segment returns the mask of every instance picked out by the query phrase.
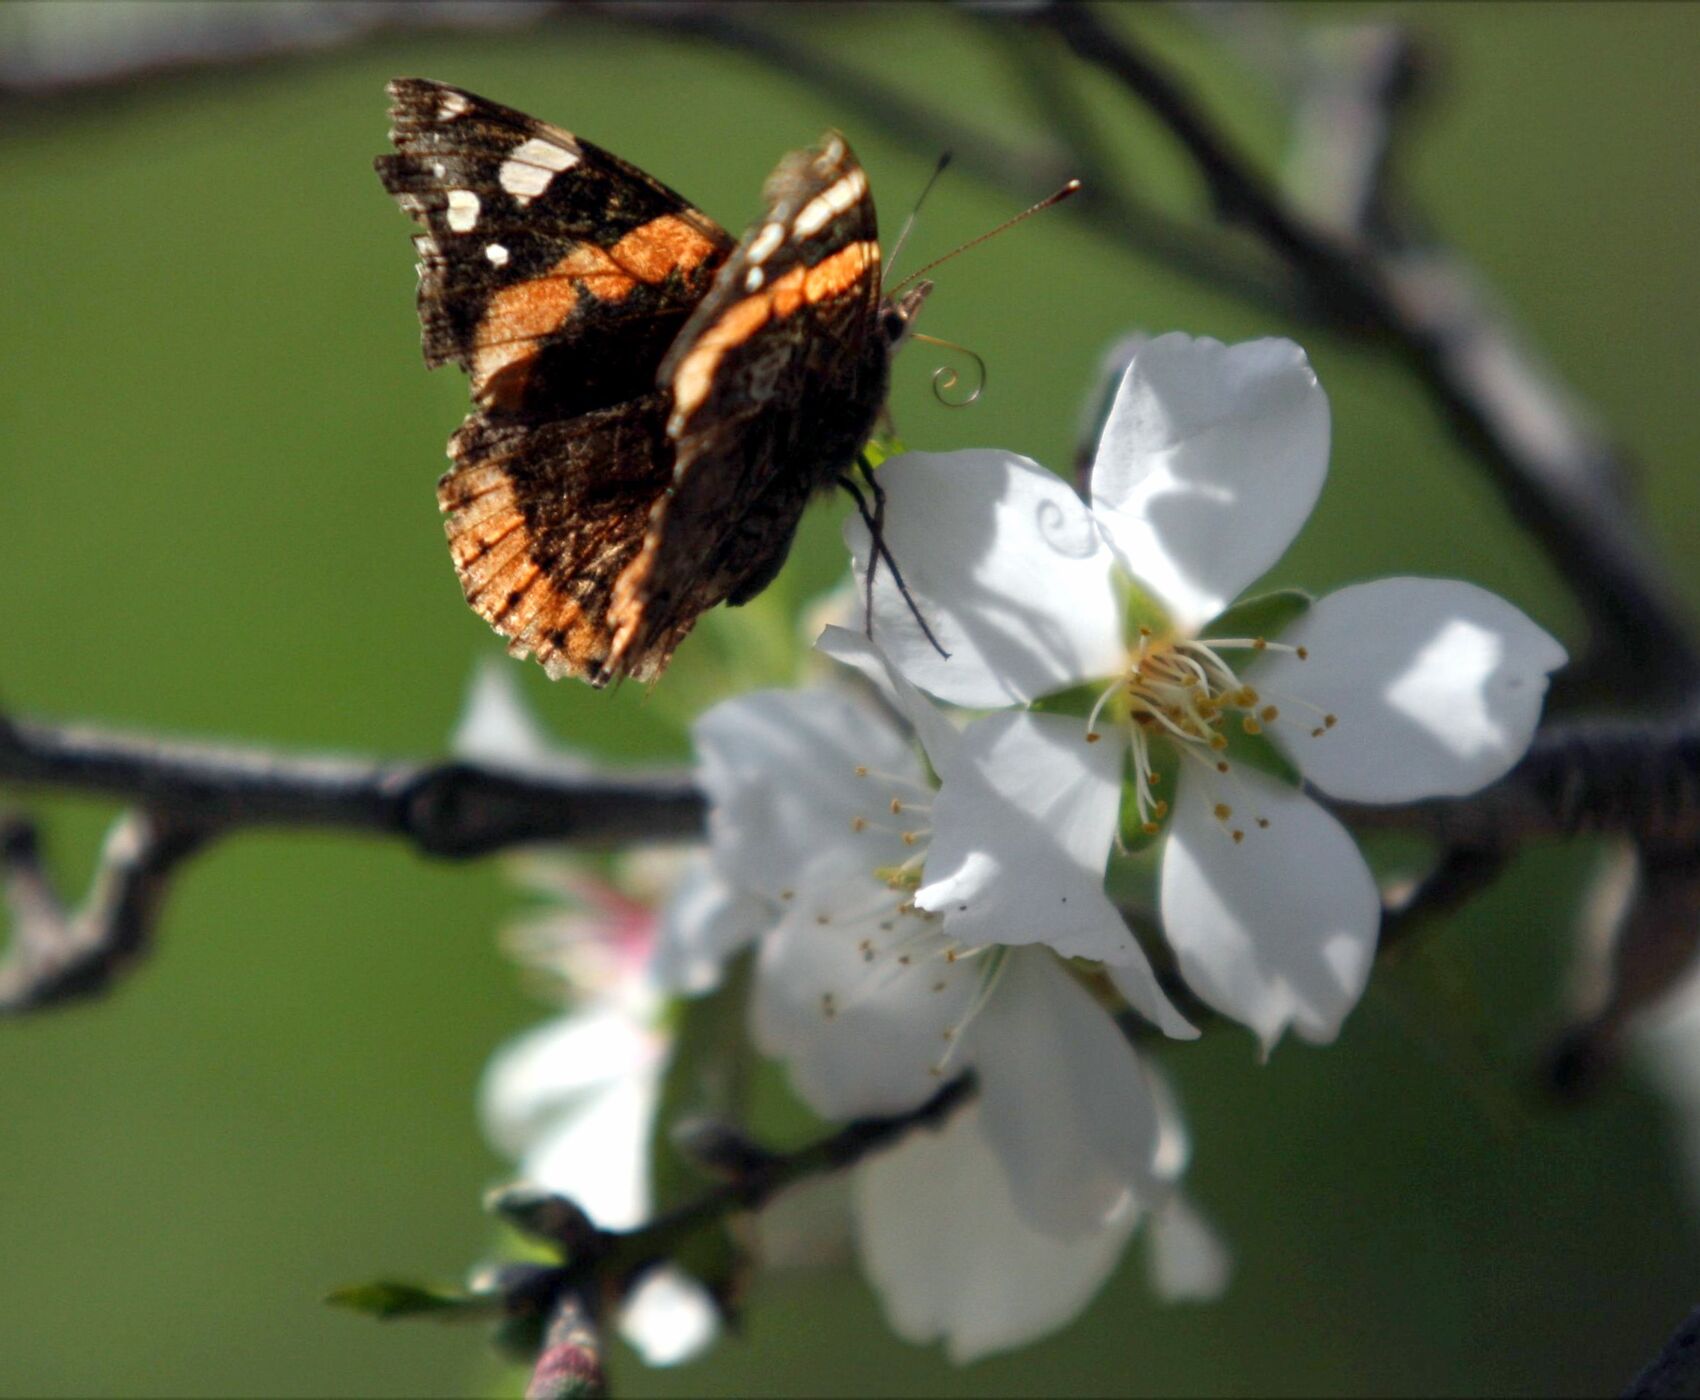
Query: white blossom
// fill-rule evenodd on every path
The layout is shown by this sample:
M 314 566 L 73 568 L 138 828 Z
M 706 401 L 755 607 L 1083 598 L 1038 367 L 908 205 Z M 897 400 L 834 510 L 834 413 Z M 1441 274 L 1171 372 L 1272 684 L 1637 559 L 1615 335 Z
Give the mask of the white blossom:
M 1375 883 L 1347 831 L 1312 797 L 1232 756 L 1240 735 L 1262 735 L 1312 785 L 1335 798 L 1380 803 L 1470 792 L 1502 776 L 1526 749 L 1563 648 L 1512 605 L 1466 582 L 1397 577 L 1345 588 L 1318 600 L 1275 637 L 1237 631 L 1227 606 L 1278 559 L 1311 512 L 1327 472 L 1328 404 L 1300 348 L 1274 339 L 1233 346 L 1169 334 L 1138 348 L 1118 390 L 1094 460 L 1090 505 L 1034 462 L 996 450 L 905 455 L 884 464 L 888 545 L 941 646 L 934 648 L 882 569 L 875 584 L 876 636 L 903 677 L 942 700 L 975 709 L 1024 705 L 1087 685 L 1095 697 L 1089 717 L 1009 709 L 974 721 L 961 736 L 958 766 L 942 772 L 932 856 L 915 904 L 931 912 L 968 900 L 984 928 L 1044 917 L 1055 896 L 1002 828 L 1015 821 L 1067 848 L 1081 870 L 1101 875 L 1118 832 L 1125 773 L 1138 827 L 1163 841 L 1159 906 L 1184 977 L 1206 1002 L 1253 1028 L 1267 1053 L 1289 1025 L 1309 1041 L 1331 1041 L 1366 983 L 1381 913 Z M 868 532 L 853 519 L 846 532 L 865 579 Z M 1162 786 L 1168 764 L 1179 778 L 1173 795 Z

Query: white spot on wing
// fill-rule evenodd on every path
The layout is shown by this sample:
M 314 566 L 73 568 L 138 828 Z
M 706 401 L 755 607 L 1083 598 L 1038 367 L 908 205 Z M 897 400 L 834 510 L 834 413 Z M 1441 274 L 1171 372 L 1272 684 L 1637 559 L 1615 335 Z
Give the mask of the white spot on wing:
M 524 206 L 547 189 L 555 174 L 569 169 L 579 163 L 581 156 L 577 151 L 567 149 L 554 141 L 533 137 L 520 144 L 501 165 L 498 172 L 498 183 L 519 203 Z
M 450 229 L 458 233 L 468 232 L 476 225 L 480 209 L 480 202 L 477 195 L 469 190 L 455 189 L 447 193 L 447 224 Z
M 757 290 L 762 286 L 765 279 L 765 275 L 762 268 L 758 266 L 754 266 L 749 269 L 745 282 L 746 291 L 753 292 Z
M 499 268 L 505 266 L 509 261 L 509 252 L 505 246 L 499 243 L 493 242 L 486 246 L 485 251 L 486 256 L 490 263 Z
M 438 109 L 438 120 L 445 121 L 461 116 L 471 108 L 471 103 L 464 95 L 458 92 L 448 91 L 443 94 Z
M 750 246 L 747 256 L 750 263 L 760 265 L 780 245 L 784 237 L 784 226 L 777 221 L 767 223 Z
M 812 236 L 836 216 L 850 209 L 866 191 L 866 178 L 861 169 L 852 171 L 807 204 L 798 215 L 792 226 L 798 237 Z

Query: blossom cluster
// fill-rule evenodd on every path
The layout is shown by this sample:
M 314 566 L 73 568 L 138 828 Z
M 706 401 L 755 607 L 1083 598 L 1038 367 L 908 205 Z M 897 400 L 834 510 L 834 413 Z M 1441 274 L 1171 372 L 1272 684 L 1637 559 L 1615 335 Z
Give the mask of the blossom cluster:
M 711 803 L 708 852 L 689 867 L 663 917 L 635 916 L 576 945 L 635 948 L 621 991 L 509 1051 L 491 1073 L 491 1129 L 533 1172 L 613 1226 L 643 1215 L 643 1169 L 607 1144 L 646 1141 L 661 1061 L 660 1005 L 714 987 L 727 960 L 753 949 L 748 1029 L 810 1109 L 830 1121 L 909 1112 L 959 1075 L 972 1075 L 974 1096 L 935 1131 L 917 1132 L 853 1170 L 850 1232 L 894 1330 L 965 1360 L 1025 1343 L 1062 1325 L 1090 1299 L 1144 1221 L 1156 1288 L 1167 1297 L 1212 1297 L 1227 1283 L 1228 1253 L 1181 1187 L 1189 1146 L 1173 1094 L 1127 1033 L 1135 1021 L 1174 1041 L 1198 1035 L 1151 964 L 1157 929 L 1129 925 L 1117 880 L 1149 878 L 1165 950 L 1194 1004 L 1248 1026 L 1267 1056 L 1289 1028 L 1311 1043 L 1331 1042 L 1366 987 L 1382 906 L 1369 866 L 1328 802 L 1386 803 L 1470 792 L 1501 777 L 1527 748 L 1562 647 L 1512 605 L 1464 581 L 1388 577 L 1315 598 L 1292 592 L 1241 597 L 1283 554 L 1313 510 L 1327 471 L 1331 422 L 1326 398 L 1300 348 L 1274 339 L 1234 346 L 1172 334 L 1140 345 L 1118 386 L 1093 462 L 1088 499 L 1040 465 L 1005 451 L 900 454 L 880 466 L 890 567 L 874 568 L 866 525 L 846 527 L 858 594 L 873 605 L 817 639 L 832 674 L 808 686 L 724 700 L 694 725 L 700 782 Z M 673 1338 L 710 1336 L 706 1300 L 692 1311 L 689 1280 L 659 1274 Z M 570 1054 L 609 1073 L 599 1094 L 549 1068 Z M 563 1048 L 593 1034 L 630 1041 L 623 1053 Z

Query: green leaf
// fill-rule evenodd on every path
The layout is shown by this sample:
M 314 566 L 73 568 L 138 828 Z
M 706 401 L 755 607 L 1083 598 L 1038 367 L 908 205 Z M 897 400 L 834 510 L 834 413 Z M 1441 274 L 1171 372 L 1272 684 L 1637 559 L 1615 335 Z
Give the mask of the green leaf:
M 325 1297 L 326 1303 L 385 1321 L 430 1314 L 449 1315 L 444 1321 L 488 1313 L 500 1307 L 500 1299 L 491 1295 L 476 1295 L 457 1290 L 386 1280 L 376 1280 L 337 1288 Z
M 1313 602 L 1312 596 L 1300 590 L 1283 589 L 1245 599 L 1230 607 L 1204 629 L 1206 642 L 1213 637 L 1274 639 L 1306 612 Z

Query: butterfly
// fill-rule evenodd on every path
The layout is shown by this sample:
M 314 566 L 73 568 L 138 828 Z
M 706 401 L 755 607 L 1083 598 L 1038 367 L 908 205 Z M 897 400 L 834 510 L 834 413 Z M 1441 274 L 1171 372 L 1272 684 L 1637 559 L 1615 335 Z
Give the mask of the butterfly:
M 466 599 L 519 656 L 534 655 L 553 679 L 572 674 L 598 686 L 620 677 L 653 680 L 701 613 L 720 602 L 746 603 L 780 572 L 808 499 L 842 480 L 870 435 L 886 398 L 891 362 L 931 284 L 884 297 L 875 211 L 865 172 L 839 133 L 785 157 L 764 185 L 764 213 L 738 240 L 660 181 L 573 134 L 455 87 L 416 78 L 390 82 L 393 153 L 374 162 L 385 187 L 421 226 L 418 303 L 426 364 L 456 363 L 469 374 L 475 407 L 447 445 L 452 466 L 437 485 L 452 556 Z

